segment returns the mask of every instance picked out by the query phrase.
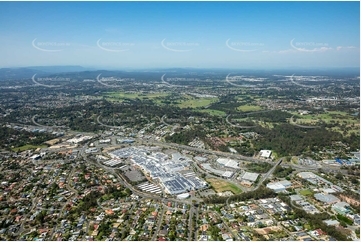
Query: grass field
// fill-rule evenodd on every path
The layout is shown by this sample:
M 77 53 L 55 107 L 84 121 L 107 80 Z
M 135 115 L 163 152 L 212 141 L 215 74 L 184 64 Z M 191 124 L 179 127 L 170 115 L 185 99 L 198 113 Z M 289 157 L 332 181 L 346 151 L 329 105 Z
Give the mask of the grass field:
M 237 107 L 237 110 L 245 112 L 257 111 L 262 110 L 262 107 L 254 105 L 244 105 Z
M 298 124 L 301 124 L 312 125 L 316 124 L 319 119 L 326 123 L 333 123 L 346 124 L 350 129 L 347 131 L 348 135 L 352 133 L 353 132 L 357 134 L 361 133 L 360 132 L 359 125 L 359 119 L 345 112 L 337 111 L 331 111 L 326 113 L 317 115 L 310 114 L 306 115 L 298 115 L 299 114 L 295 112 L 291 113 L 299 116 L 298 117 L 296 121 L 296 119 L 293 120 Z M 339 128 L 341 127 L 333 127 L 332 130 L 338 132 L 343 133 L 343 131 Z
M 321 119 L 325 122 L 328 123 L 332 120 L 336 122 L 336 121 L 343 122 L 341 121 L 346 121 L 350 123 L 357 123 L 360 121 L 359 120 L 345 112 L 337 111 L 332 111 L 325 113 L 316 115 L 312 114 L 304 115 L 300 115 L 299 116 L 297 112 L 293 112 L 291 113 L 298 116 L 300 120 L 305 121 L 310 120 L 316 120 Z
M 107 94 L 105 95 L 110 99 L 114 100 L 133 99 L 137 99 L 137 98 L 142 100 L 145 99 L 153 99 L 161 97 L 164 97 L 169 95 L 169 93 L 132 93 L 114 92 L 105 93 Z
M 23 151 L 31 149 L 44 148 L 48 147 L 46 146 L 48 145 L 40 145 L 36 146 L 32 145 L 25 145 L 20 147 L 14 148 L 11 149 L 16 152 Z
M 200 112 L 207 113 L 214 116 L 224 116 L 227 114 L 223 111 L 211 109 L 196 109 L 198 110 L 194 110 Z
M 313 194 L 310 190 L 306 189 L 308 190 L 301 190 L 299 193 L 304 196 L 312 196 Z
M 179 104 L 175 105 L 181 108 L 198 108 L 207 106 L 214 102 L 218 101 L 218 98 L 184 98 L 186 99 L 181 99 L 179 100 Z
M 220 192 L 229 191 L 233 192 L 234 194 L 238 194 L 242 193 L 242 190 L 235 185 L 225 181 L 218 179 L 214 178 L 210 178 L 206 181 L 209 182 L 216 191 L 216 192 Z

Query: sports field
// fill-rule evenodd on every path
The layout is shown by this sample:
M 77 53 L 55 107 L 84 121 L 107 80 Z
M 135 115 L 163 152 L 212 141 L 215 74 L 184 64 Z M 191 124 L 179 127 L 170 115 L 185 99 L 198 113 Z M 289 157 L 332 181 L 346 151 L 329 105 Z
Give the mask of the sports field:
M 299 193 L 304 196 L 312 196 L 313 194 L 310 190 L 306 189 L 308 190 L 301 190 Z
M 210 178 L 206 181 L 209 182 L 216 191 L 217 192 L 231 191 L 232 192 L 235 194 L 239 194 L 242 193 L 242 190 L 235 185 L 230 183 L 223 180 L 218 179 L 214 178 Z

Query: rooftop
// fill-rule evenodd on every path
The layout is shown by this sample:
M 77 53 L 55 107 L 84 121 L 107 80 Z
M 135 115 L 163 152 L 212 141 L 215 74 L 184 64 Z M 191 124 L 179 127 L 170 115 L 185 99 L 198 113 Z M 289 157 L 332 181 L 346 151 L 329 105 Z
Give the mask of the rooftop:
M 245 172 L 245 173 L 242 177 L 242 179 L 254 182 L 256 181 L 259 175 L 258 173 Z

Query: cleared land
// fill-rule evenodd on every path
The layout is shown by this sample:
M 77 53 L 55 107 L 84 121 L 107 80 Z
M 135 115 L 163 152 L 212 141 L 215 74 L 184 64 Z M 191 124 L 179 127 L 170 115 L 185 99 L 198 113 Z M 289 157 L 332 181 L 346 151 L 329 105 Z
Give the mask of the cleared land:
M 170 94 L 168 93 L 133 93 L 115 92 L 110 92 L 105 95 L 109 100 L 118 100 L 116 101 L 127 99 L 142 99 L 140 100 L 147 99 L 154 99 L 168 96 Z
M 197 111 L 207 113 L 211 115 L 218 116 L 224 116 L 227 114 L 223 111 L 211 109 L 199 109 L 195 111 Z
M 230 191 L 234 193 L 234 194 L 238 194 L 242 193 L 242 190 L 235 185 L 225 181 L 218 179 L 214 178 L 210 178 L 206 181 L 209 182 L 216 191 L 217 193 L 219 192 Z
M 350 135 L 353 131 L 356 135 L 360 133 L 359 124 L 360 120 L 356 117 L 351 115 L 346 112 L 338 111 L 330 111 L 330 112 L 319 114 L 297 115 L 299 114 L 295 112 L 291 113 L 298 116 L 298 119 L 294 118 L 295 123 L 298 124 L 310 125 L 314 125 L 320 120 L 328 124 L 332 123 L 336 123 L 345 124 L 348 129 L 347 131 L 347 135 Z M 343 133 L 344 131 L 339 127 L 333 127 L 332 130 L 338 132 Z
M 42 148 L 46 148 L 49 146 L 45 145 L 25 145 L 20 147 L 14 148 L 12 148 L 12 150 L 17 152 L 22 151 L 33 149 Z
M 188 98 L 187 97 L 183 99 L 183 98 L 179 100 L 179 103 L 175 105 L 181 108 L 195 108 L 204 107 L 210 105 L 210 104 L 215 102 L 218 101 L 218 98 Z
M 256 111 L 262 110 L 262 107 L 255 105 L 244 105 L 237 107 L 237 110 L 245 112 Z

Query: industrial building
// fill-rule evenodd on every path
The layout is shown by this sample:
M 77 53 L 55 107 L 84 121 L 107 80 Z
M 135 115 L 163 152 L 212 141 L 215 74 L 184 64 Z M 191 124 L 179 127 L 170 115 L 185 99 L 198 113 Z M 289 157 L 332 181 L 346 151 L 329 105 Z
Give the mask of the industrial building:
M 272 151 L 270 150 L 261 150 L 260 153 L 260 157 L 265 158 L 270 158 L 270 157 L 272 153 Z
M 311 172 L 301 172 L 297 174 L 299 177 L 306 180 L 314 185 L 324 184 L 333 185 L 332 183 L 321 177 Z
M 286 180 L 284 180 L 282 181 L 270 183 L 269 182 L 266 186 L 271 189 L 275 191 L 276 192 L 278 192 L 285 191 L 287 187 L 288 188 L 292 186 L 292 183 Z
M 152 184 L 148 182 L 147 182 L 145 183 L 144 183 L 140 185 L 138 185 L 138 189 L 139 188 L 143 191 L 151 193 L 159 194 L 163 192 L 162 191 L 160 187 L 156 185 Z
M 336 203 L 341 201 L 336 197 L 332 195 L 329 194 L 317 193 L 315 194 L 314 195 L 315 199 L 317 199 L 317 200 L 327 204 L 331 204 Z
M 225 158 L 218 158 L 217 161 L 220 165 L 231 168 L 235 169 L 239 169 L 240 168 L 239 166 L 239 162 L 231 159 Z
M 177 199 L 185 199 L 191 196 L 190 195 L 189 193 L 184 193 L 182 194 L 177 195 Z
M 112 160 L 105 161 L 104 164 L 108 166 L 113 167 L 122 163 L 123 163 L 122 160 L 110 159 Z
M 274 192 L 278 193 L 279 192 L 285 191 L 286 189 L 287 188 L 283 185 L 277 182 L 273 183 L 269 183 L 265 186 L 268 188 L 274 190 Z
M 351 205 L 345 202 L 338 202 L 333 205 L 332 206 L 332 210 L 333 210 L 339 214 L 344 215 L 345 215 L 350 212 L 349 206 L 350 208 L 350 206 Z
M 214 174 L 227 178 L 229 178 L 233 176 L 234 172 L 229 171 L 225 171 L 216 169 L 213 168 L 210 163 L 203 163 L 201 166 L 201 167 Z
M 258 173 L 245 172 L 243 176 L 242 175 L 242 180 L 244 180 L 254 183 L 257 179 L 259 175 Z
M 328 226 L 339 226 L 340 223 L 336 220 L 324 220 L 323 222 Z

